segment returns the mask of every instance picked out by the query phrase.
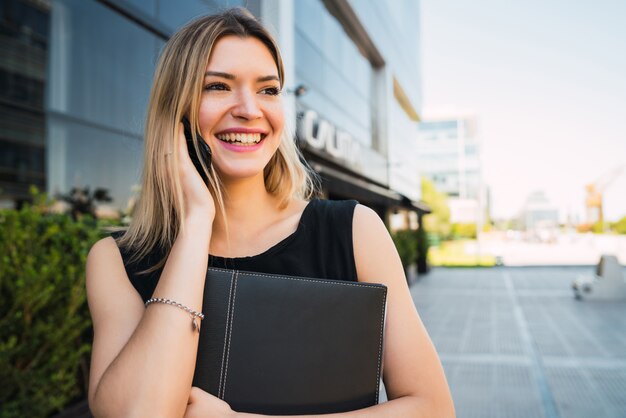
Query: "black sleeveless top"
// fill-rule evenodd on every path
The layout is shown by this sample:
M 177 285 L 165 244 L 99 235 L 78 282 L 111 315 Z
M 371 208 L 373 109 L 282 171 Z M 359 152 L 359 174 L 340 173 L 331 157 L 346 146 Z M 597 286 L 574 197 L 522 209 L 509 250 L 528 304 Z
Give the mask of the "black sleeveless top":
M 248 271 L 351 281 L 358 281 L 354 257 L 352 237 L 352 224 L 354 209 L 358 202 L 354 200 L 333 201 L 314 199 L 307 204 L 302 214 L 296 231 L 261 254 L 244 257 L 228 258 L 209 255 L 208 266 Z M 130 255 L 124 248 L 119 247 L 128 277 L 135 288 L 141 296 L 144 302 L 151 298 L 162 272 L 162 268 L 147 274 L 136 274 L 154 265 L 164 256 L 162 251 L 154 250 L 145 258 L 136 263 L 129 264 Z M 115 239 L 123 234 L 123 230 L 111 234 Z

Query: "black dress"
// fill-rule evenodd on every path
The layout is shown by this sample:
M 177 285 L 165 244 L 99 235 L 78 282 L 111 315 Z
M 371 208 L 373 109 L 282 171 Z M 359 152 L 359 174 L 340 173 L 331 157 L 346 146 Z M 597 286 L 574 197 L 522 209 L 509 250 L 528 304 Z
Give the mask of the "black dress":
M 307 204 L 301 217 L 296 231 L 261 254 L 245 257 L 227 258 L 209 255 L 208 266 L 258 272 L 351 281 L 358 281 L 354 257 L 352 237 L 352 224 L 354 209 L 358 202 L 354 200 L 334 201 L 314 199 Z M 137 272 L 144 270 L 157 263 L 161 259 L 163 252 L 156 250 L 137 263 L 128 264 L 129 255 L 124 248 L 119 247 L 129 279 L 144 301 L 150 299 L 157 285 L 162 269 L 157 270 L 148 274 L 138 275 Z M 121 236 L 123 231 L 110 234 L 115 238 Z

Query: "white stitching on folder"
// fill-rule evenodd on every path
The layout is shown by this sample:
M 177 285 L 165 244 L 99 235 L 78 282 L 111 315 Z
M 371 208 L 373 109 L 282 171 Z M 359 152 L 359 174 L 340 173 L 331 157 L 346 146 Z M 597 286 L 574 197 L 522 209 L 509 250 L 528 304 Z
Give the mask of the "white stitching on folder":
M 222 361 L 219 378 L 218 393 L 218 397 L 222 398 L 223 381 L 224 375 L 223 370 L 224 372 L 224 363 L 226 352 L 226 347 L 224 347 Z M 229 315 L 231 307 L 232 294 L 234 286 L 233 285 L 233 280 L 235 272 L 233 271 L 231 274 L 231 282 L 229 291 L 228 312 L 226 320 L 228 324 L 230 315 Z M 225 344 L 227 341 L 228 327 L 226 327 L 225 332 L 224 338 Z
M 381 355 L 383 347 L 382 345 L 383 339 L 384 323 L 385 319 L 384 317 L 385 313 L 386 297 L 386 288 L 385 291 L 385 298 L 383 298 L 381 318 L 381 330 L 379 342 L 378 361 L 377 375 L 376 382 L 376 390 L 375 403 L 378 404 L 379 400 L 380 376 L 381 359 Z
M 383 290 L 384 288 L 377 286 L 372 286 L 372 283 L 358 283 L 344 282 L 336 280 L 328 280 L 308 278 L 301 278 L 293 277 L 282 275 L 269 275 L 261 273 L 249 273 L 250 275 L 255 276 L 265 277 L 272 278 L 301 281 L 314 281 L 319 283 L 323 283 L 333 285 L 355 286 L 359 287 L 363 287 L 372 289 Z M 218 272 L 222 272 L 226 269 L 208 268 L 208 270 L 212 270 Z M 238 274 L 239 273 L 247 274 L 247 272 L 236 270 Z
M 226 358 L 226 368 L 224 376 L 224 382 L 223 386 L 222 399 L 225 399 L 225 393 L 226 381 L 228 370 L 229 360 L 230 346 L 231 346 L 230 342 L 232 334 L 233 323 L 234 323 L 235 304 L 237 285 L 237 280 L 239 271 L 235 270 L 234 277 L 234 288 L 232 308 L 231 319 L 229 326 L 228 347 L 228 352 Z

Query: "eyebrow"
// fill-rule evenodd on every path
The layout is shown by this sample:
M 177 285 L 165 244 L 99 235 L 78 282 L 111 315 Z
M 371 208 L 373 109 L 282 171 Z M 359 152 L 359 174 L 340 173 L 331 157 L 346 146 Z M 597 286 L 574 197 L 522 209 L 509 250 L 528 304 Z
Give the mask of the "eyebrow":
M 205 77 L 208 76 L 214 76 L 223 78 L 231 80 L 235 80 L 236 76 L 232 74 L 221 72 L 212 71 L 208 71 L 205 73 Z M 258 77 L 256 81 L 259 82 L 263 82 L 273 80 L 280 82 L 279 78 L 277 76 L 273 75 L 270 75 L 266 76 Z

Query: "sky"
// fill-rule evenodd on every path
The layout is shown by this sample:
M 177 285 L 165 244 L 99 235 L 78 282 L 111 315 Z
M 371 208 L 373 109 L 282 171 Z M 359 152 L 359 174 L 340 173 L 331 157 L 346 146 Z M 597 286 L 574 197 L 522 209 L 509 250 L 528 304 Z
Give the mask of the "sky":
M 482 151 L 483 177 L 491 193 L 493 217 L 508 218 L 517 216 L 530 192 L 541 190 L 558 209 L 563 221 L 570 213 L 584 221 L 585 185 L 595 181 L 626 162 L 626 0 L 568 1 L 559 0 L 421 0 L 422 118 L 471 113 L 477 117 Z M 621 175 L 609 185 L 604 194 L 605 219 L 616 220 L 626 215 L 626 166 Z

